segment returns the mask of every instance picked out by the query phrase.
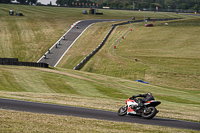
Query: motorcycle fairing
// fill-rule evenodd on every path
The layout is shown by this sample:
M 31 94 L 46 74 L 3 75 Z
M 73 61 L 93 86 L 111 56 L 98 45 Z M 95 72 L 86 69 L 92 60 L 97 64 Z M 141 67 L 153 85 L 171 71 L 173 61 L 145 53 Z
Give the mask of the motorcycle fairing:
M 128 102 L 135 102 L 135 101 L 130 99 L 129 97 L 126 101 L 126 105 L 127 103 Z
M 130 107 L 134 106 L 137 106 L 139 104 L 137 103 L 133 100 L 129 99 L 127 99 L 126 101 L 127 107 L 128 105 L 127 114 L 136 114 L 136 112 Z
M 136 113 L 131 107 L 130 105 L 127 110 L 127 114 L 136 114 Z

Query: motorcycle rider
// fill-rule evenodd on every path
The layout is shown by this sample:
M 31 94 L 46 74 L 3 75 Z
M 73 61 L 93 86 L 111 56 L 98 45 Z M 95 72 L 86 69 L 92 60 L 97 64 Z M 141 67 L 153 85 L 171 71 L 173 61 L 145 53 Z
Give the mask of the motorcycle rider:
M 137 97 L 145 97 L 142 99 L 138 99 L 138 107 L 137 105 L 138 108 L 136 110 L 142 109 L 141 108 L 144 104 L 146 102 L 151 100 L 155 100 L 152 94 L 152 93 L 149 92 L 145 94 L 132 95 L 134 96 L 130 97 L 130 99 L 135 99 Z

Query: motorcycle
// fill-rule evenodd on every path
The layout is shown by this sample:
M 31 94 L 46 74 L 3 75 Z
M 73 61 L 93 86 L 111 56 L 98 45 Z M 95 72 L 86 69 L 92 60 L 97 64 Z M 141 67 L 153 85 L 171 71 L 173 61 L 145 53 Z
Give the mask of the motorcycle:
M 160 104 L 162 103 L 159 101 L 152 100 L 148 101 L 147 102 L 142 105 L 144 106 L 138 107 L 138 103 L 142 100 L 140 99 L 136 99 L 128 98 L 126 101 L 126 105 L 121 107 L 118 111 L 118 115 L 121 116 L 123 116 L 127 114 L 128 115 L 138 115 L 144 118 L 145 119 L 151 119 L 159 112 L 155 107 L 159 105 Z

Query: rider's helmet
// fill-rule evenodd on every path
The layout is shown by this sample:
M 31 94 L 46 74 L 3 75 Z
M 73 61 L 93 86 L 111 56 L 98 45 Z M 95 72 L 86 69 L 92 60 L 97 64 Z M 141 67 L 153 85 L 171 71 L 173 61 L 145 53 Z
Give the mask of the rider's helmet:
M 147 94 L 151 96 L 152 96 L 152 93 L 148 92 Z

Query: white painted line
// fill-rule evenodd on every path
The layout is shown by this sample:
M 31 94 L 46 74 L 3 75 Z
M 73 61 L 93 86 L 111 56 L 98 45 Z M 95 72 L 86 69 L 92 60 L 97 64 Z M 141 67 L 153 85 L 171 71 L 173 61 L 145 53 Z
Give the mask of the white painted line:
M 57 65 L 61 60 L 67 52 L 76 41 L 77 39 L 78 41 L 78 39 L 85 31 L 85 29 L 86 31 L 88 27 L 89 28 L 92 24 L 95 24 L 93 23 L 91 24 L 87 27 L 86 27 L 82 33 L 78 36 L 68 48 L 61 57 L 58 61 L 53 67 L 56 67 Z
M 73 27 L 77 24 L 83 20 L 81 20 L 76 22 L 72 25 L 71 25 L 69 30 L 62 36 L 60 38 L 49 50 L 53 49 L 53 46 L 54 48 L 57 43 L 58 45 L 58 43 L 63 37 L 64 36 L 69 32 L 70 32 Z M 41 61 L 43 57 L 44 58 L 45 57 L 43 56 L 48 54 L 48 50 L 37 62 L 37 63 Z

